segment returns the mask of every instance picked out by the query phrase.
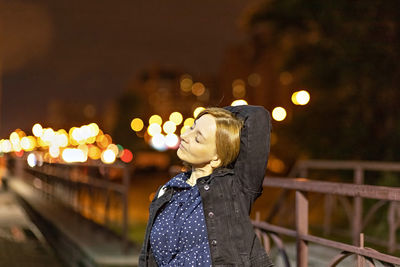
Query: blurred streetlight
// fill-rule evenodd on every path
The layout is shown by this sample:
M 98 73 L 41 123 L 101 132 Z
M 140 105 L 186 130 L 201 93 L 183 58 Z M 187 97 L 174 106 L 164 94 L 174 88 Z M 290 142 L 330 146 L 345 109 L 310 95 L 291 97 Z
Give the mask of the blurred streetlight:
M 291 98 L 292 102 L 296 105 L 305 105 L 309 102 L 310 98 L 310 94 L 306 91 L 304 90 L 300 90 L 302 91 L 298 91 L 294 93 L 293 93 Z
M 282 121 L 286 118 L 287 114 L 286 110 L 282 107 L 277 107 L 273 109 L 272 114 L 273 119 L 277 121 Z

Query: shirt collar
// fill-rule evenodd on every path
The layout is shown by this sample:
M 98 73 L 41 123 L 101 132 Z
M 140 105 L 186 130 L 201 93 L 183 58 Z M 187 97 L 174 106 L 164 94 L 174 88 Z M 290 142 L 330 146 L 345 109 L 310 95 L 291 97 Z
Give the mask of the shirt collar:
M 190 173 L 188 172 L 184 172 L 179 174 L 178 174 L 165 184 L 166 187 L 184 188 L 191 188 L 191 186 L 185 181 L 190 177 Z

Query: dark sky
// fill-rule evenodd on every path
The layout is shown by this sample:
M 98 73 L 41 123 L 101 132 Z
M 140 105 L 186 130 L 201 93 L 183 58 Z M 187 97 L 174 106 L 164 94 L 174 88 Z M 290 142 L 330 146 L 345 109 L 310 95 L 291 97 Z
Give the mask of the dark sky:
M 40 122 L 46 127 L 47 107 L 49 102 L 53 99 L 65 101 L 77 101 L 94 104 L 99 110 L 108 102 L 120 95 L 127 83 L 136 73 L 144 68 L 157 64 L 172 66 L 196 75 L 215 74 L 218 70 L 225 50 L 230 46 L 242 41 L 246 36 L 239 28 L 239 20 L 244 8 L 254 1 L 242 0 L 157 0 L 122 0 L 118 1 L 98 0 L 73 1 L 67 0 L 45 0 L 21 1 L 18 7 L 9 7 L 9 16 L 13 21 L 4 26 L 11 25 L 2 36 L 7 46 L 0 46 L 8 56 L 8 60 L 3 60 L 3 85 L 1 115 L 1 138 L 7 138 L 11 131 L 18 127 L 28 131 L 35 122 Z M 4 0 L 0 0 L 4 11 L 7 7 Z M 2 17 L 7 21 L 7 16 Z

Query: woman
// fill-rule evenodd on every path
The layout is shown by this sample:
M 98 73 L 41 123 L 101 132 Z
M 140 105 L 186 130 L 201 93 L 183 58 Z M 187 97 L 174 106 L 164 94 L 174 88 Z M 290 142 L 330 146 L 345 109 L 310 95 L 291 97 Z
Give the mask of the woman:
M 206 109 L 198 115 L 193 126 L 181 136 L 181 143 L 177 152 L 178 157 L 192 168 L 189 172 L 178 174 L 158 190 L 150 206 L 150 213 L 143 246 L 139 261 L 139 266 L 250 266 L 259 267 L 273 265 L 256 237 L 249 216 L 252 204 L 262 194 L 262 184 L 268 159 L 270 131 L 270 118 L 268 113 L 263 107 L 253 106 L 236 106 L 232 107 Z

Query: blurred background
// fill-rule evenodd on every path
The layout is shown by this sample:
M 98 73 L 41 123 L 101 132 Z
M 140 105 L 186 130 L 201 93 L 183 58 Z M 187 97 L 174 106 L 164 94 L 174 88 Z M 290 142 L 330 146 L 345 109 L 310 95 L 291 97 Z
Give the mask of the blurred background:
M 32 186 L 43 190 L 45 182 L 35 171 L 44 166 L 61 166 L 70 164 L 69 172 L 78 172 L 75 182 L 88 174 L 94 165 L 97 177 L 124 185 L 123 175 L 130 181 L 127 196 L 130 240 L 140 244 L 148 214 L 147 209 L 155 190 L 181 169 L 181 163 L 176 156 L 179 135 L 191 126 L 196 116 L 204 107 L 248 104 L 265 106 L 272 114 L 271 150 L 267 172 L 268 176 L 289 176 L 297 161 L 313 159 L 352 161 L 381 161 L 396 162 L 400 160 L 400 90 L 400 3 L 396 1 L 318 1 L 285 0 L 153 1 L 102 1 L 0 0 L 0 149 L 4 178 L 21 160 L 30 171 Z M 62 189 L 75 194 L 67 203 L 78 202 L 85 217 L 104 225 L 103 203 L 113 203 L 114 197 L 98 198 L 75 184 Z M 365 182 L 376 185 L 398 186 L 398 174 L 373 172 L 365 176 Z M 323 176 L 325 180 L 350 181 L 353 173 L 330 172 Z M 267 218 L 269 198 L 265 194 L 255 205 L 263 220 Z M 119 219 L 125 205 L 109 205 Z M 371 231 L 379 229 L 386 234 L 388 230 L 377 221 Z M 85 205 L 99 207 L 95 214 L 85 210 Z M 310 178 L 320 176 L 322 172 L 310 173 Z M 122 231 L 117 218 L 116 231 Z M 316 210 L 316 221 L 321 219 Z

